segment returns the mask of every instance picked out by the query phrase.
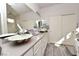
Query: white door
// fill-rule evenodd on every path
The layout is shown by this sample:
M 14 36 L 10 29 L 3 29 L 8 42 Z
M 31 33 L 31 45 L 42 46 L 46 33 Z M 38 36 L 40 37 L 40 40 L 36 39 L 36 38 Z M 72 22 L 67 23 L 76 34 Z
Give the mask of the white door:
M 53 16 L 55 17 L 51 17 L 49 20 L 49 41 L 50 43 L 54 43 L 58 41 L 62 36 L 63 35 L 62 30 L 62 21 L 61 16 Z

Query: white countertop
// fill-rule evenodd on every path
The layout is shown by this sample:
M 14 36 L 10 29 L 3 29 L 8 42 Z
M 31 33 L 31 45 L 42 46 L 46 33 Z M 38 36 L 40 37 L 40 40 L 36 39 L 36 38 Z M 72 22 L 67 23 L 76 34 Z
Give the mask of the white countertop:
M 43 33 L 36 36 L 34 36 L 30 39 L 31 40 L 27 42 L 27 43 L 19 45 L 14 45 L 13 42 L 9 42 L 5 44 L 2 45 L 2 50 L 3 48 L 2 53 L 3 55 L 8 56 L 21 56 L 22 55 L 35 45 L 44 35 L 46 33 Z
M 4 34 L 0 35 L 0 37 L 4 37 L 14 35 L 16 35 L 16 33 L 6 33 L 8 34 Z

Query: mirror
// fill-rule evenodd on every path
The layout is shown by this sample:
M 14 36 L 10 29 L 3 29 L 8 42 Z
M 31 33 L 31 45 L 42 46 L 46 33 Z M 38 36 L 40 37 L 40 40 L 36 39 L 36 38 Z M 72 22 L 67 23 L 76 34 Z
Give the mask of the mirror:
M 7 19 L 8 29 L 8 33 L 13 33 L 17 32 L 18 28 L 17 30 L 17 24 L 18 24 L 24 29 L 31 29 L 37 27 L 35 28 L 42 27 L 46 27 L 48 25 L 46 20 L 41 20 L 43 19 L 39 13 L 40 12 L 35 11 L 36 7 L 35 9 L 31 8 L 25 3 L 10 3 L 5 5 L 7 5 Z M 32 8 L 34 6 L 33 4 Z
M 33 28 L 36 20 L 39 19 L 38 15 L 34 14 L 36 13 L 34 12 L 24 3 L 13 3 L 7 4 L 9 3 L 6 4 L 7 8 L 7 19 L 8 29 L 8 33 L 13 33 L 17 32 L 18 28 L 17 29 L 17 24 L 18 24 L 24 29 L 29 29 Z

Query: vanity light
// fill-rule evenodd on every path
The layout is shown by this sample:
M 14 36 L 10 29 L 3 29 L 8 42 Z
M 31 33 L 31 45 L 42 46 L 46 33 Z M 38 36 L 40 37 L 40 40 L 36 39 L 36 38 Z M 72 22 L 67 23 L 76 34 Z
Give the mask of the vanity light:
M 10 23 L 14 23 L 14 19 L 8 18 L 7 22 L 8 21 Z

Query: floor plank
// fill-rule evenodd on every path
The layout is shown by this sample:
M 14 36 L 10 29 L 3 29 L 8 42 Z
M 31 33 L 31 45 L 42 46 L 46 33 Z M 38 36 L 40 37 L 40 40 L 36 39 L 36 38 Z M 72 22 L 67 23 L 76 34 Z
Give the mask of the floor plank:
M 72 46 L 65 45 L 61 45 L 60 47 L 55 46 L 54 43 L 50 43 L 49 45 L 48 43 L 45 51 L 45 56 L 76 56 L 76 51 L 74 47 Z

